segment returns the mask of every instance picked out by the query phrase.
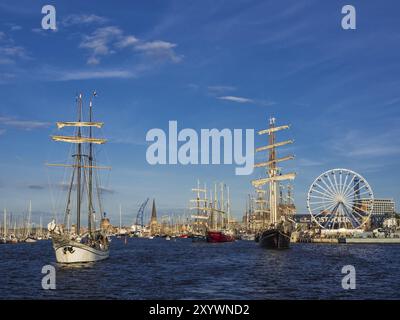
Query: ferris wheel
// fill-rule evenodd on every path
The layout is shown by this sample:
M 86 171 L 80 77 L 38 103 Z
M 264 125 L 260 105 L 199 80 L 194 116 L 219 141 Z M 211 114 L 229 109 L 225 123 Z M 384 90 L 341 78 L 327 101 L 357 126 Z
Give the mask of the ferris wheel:
M 372 212 L 374 199 L 373 192 L 367 181 L 362 176 L 355 172 L 347 169 L 333 169 L 323 173 L 317 177 L 310 187 L 307 198 L 307 206 L 313 220 L 323 229 L 338 229 L 342 228 L 351 229 L 361 229 L 368 220 Z

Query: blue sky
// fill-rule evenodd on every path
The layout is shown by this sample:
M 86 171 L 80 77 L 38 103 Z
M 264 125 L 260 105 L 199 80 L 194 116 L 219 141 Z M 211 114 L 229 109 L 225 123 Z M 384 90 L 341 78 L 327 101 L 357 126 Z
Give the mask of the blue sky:
M 308 188 L 316 176 L 328 169 L 342 167 L 357 171 L 367 179 L 377 197 L 399 198 L 400 79 L 400 23 L 398 17 L 399 4 L 395 1 L 350 1 L 357 11 L 357 29 L 344 31 L 341 27 L 341 9 L 348 1 L 123 1 L 114 2 L 52 1 L 57 13 L 57 31 L 41 30 L 43 1 L 1 1 L 0 9 L 0 205 L 16 213 L 23 212 L 31 198 L 36 212 L 52 212 L 52 202 L 62 209 L 63 193 L 50 187 L 61 177 L 54 169 L 45 168 L 44 162 L 65 160 L 67 147 L 50 141 L 49 136 L 57 132 L 54 121 L 73 119 L 75 93 L 81 91 L 87 95 L 95 88 L 99 94 L 96 103 L 96 117 L 106 122 L 102 134 L 111 140 L 102 154 L 104 163 L 113 167 L 111 175 L 105 179 L 110 190 L 105 199 L 106 211 L 113 217 L 117 216 L 119 202 L 123 206 L 125 222 L 132 221 L 139 205 L 146 197 L 155 197 L 160 210 L 166 214 L 187 207 L 196 179 L 206 182 L 223 181 L 231 187 L 233 214 L 242 216 L 247 193 L 252 190 L 250 180 L 260 176 L 259 170 L 251 176 L 234 176 L 234 166 L 150 166 L 146 161 L 146 132 L 153 128 L 168 129 L 168 120 L 177 120 L 179 128 L 243 128 L 264 129 L 270 116 L 274 115 L 280 123 L 292 123 L 291 130 L 282 134 L 281 139 L 293 137 L 296 143 L 281 152 L 296 154 L 296 160 L 284 166 L 286 170 L 296 170 L 295 199 L 299 213 L 306 213 L 305 199 Z M 224 95 L 243 99 L 223 100 Z M 265 144 L 261 137 L 257 137 L 256 145 Z

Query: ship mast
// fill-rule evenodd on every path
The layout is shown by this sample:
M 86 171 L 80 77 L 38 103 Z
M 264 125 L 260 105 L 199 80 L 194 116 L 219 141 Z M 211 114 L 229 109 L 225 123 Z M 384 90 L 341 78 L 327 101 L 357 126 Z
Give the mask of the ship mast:
M 80 233 L 80 226 L 81 204 L 81 174 L 82 162 L 81 160 L 82 146 L 79 142 L 77 145 L 76 163 L 77 161 L 77 186 L 76 190 L 77 194 L 77 205 L 76 209 L 77 211 L 76 230 L 76 234 L 79 235 Z M 78 103 L 78 122 L 82 122 L 82 94 L 79 94 Z M 78 139 L 81 138 L 81 127 L 79 126 L 78 125 L 77 134 Z
M 266 162 L 255 164 L 254 167 L 268 167 L 267 171 L 268 177 L 251 181 L 254 187 L 258 188 L 268 183 L 269 185 L 269 196 L 270 218 L 270 224 L 274 225 L 279 221 L 278 212 L 278 182 L 285 180 L 293 180 L 296 175 L 295 173 L 281 174 L 277 165 L 278 162 L 295 159 L 293 155 L 288 156 L 281 158 L 277 158 L 276 148 L 282 146 L 293 143 L 293 140 L 289 140 L 281 142 L 276 142 L 276 132 L 287 129 L 289 129 L 290 125 L 277 126 L 275 125 L 276 119 L 272 116 L 269 120 L 269 128 L 258 132 L 259 135 L 268 134 L 269 136 L 269 144 L 265 146 L 256 149 L 256 152 L 267 150 L 269 151 L 268 161 Z
M 219 219 L 218 210 L 218 202 L 217 189 L 217 185 L 218 184 L 214 183 L 214 198 L 213 215 L 214 213 L 213 227 L 211 228 L 216 229 L 218 229 L 218 217 Z M 215 225 L 214 223 L 215 221 Z
M 7 236 L 7 211 L 5 207 L 4 209 L 3 224 L 4 224 L 3 227 L 4 238 L 8 237 Z
M 93 144 L 91 141 L 89 144 L 89 172 L 88 193 L 89 193 L 88 200 L 88 231 L 90 236 L 92 232 L 92 224 L 93 210 L 94 212 L 93 205 L 93 201 L 92 197 L 93 191 L 93 185 L 92 181 L 93 171 Z M 89 122 L 93 122 L 92 117 L 93 117 L 92 113 L 92 109 L 93 105 L 92 100 L 96 95 L 96 92 L 93 92 L 93 93 L 90 100 L 89 107 Z M 92 139 L 92 128 L 90 125 L 89 130 L 89 139 Z
M 257 226 L 263 228 L 265 227 L 266 215 L 267 215 L 266 206 L 267 201 L 265 199 L 265 195 L 266 191 L 260 187 L 256 187 L 258 188 L 255 188 L 256 195 L 257 195 L 254 201 L 255 203 L 255 207 L 254 212 L 256 216 L 256 221 L 260 221 L 261 219 L 261 226 Z

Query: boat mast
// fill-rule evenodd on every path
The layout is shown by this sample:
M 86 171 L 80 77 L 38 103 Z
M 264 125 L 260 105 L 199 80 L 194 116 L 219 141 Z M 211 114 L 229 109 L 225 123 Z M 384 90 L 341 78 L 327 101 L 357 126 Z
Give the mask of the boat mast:
M 197 214 L 200 215 L 200 182 L 198 178 L 197 183 L 197 199 L 196 197 L 197 201 Z
M 120 203 L 119 208 L 119 219 L 120 217 L 119 222 L 119 234 L 121 234 L 122 224 L 122 207 Z
M 218 217 L 219 219 L 218 210 L 218 206 L 217 189 L 217 185 L 218 184 L 214 183 L 214 212 L 216 212 L 216 217 L 215 215 L 213 223 L 215 222 L 215 225 L 214 224 L 213 228 L 218 229 Z
M 27 236 L 29 236 L 31 232 L 31 216 L 32 206 L 31 199 L 29 203 L 28 219 L 27 232 Z
M 7 234 L 7 211 L 5 207 L 4 210 L 4 218 L 3 216 L 4 222 L 3 220 L 4 226 L 3 225 L 4 234 L 4 238 L 6 238 Z
M 77 143 L 77 153 L 76 157 L 77 161 L 77 211 L 76 232 L 78 236 L 80 233 L 80 227 L 81 205 L 81 171 L 82 163 L 81 158 L 82 148 L 81 143 Z M 80 92 L 78 100 L 78 122 L 82 122 L 82 95 Z M 77 135 L 78 139 L 82 138 L 81 137 L 81 128 L 82 127 L 78 126 Z
M 277 221 L 277 184 L 275 180 L 271 179 L 270 182 L 269 194 L 270 202 L 270 220 L 271 224 L 275 224 Z M 275 177 L 277 172 L 276 157 L 276 152 L 274 144 L 275 144 L 275 132 L 271 132 L 269 139 L 269 145 L 272 146 L 269 153 L 269 159 L 270 163 L 268 173 L 270 178 Z M 269 123 L 272 130 L 275 126 L 275 118 L 271 117 Z
M 221 229 L 224 229 L 226 227 L 225 224 L 225 218 L 224 203 L 224 186 L 223 182 L 220 183 L 221 201 L 220 205 L 221 217 Z
M 90 236 L 92 232 L 92 226 L 93 204 L 92 196 L 93 192 L 92 180 L 93 170 L 93 144 L 91 141 L 89 144 L 89 172 L 88 193 L 89 193 L 88 200 L 88 231 Z M 93 97 L 97 94 L 94 91 L 93 94 L 90 99 L 89 108 L 89 122 L 92 122 L 92 101 Z M 92 128 L 90 125 L 89 130 L 89 138 L 92 139 Z
M 214 229 L 214 219 L 215 213 L 213 208 L 214 204 L 212 203 L 214 203 L 212 190 L 212 186 L 211 186 L 209 191 L 210 203 L 209 201 L 210 218 L 210 228 L 211 230 Z
M 231 221 L 230 214 L 230 190 L 228 185 L 227 188 L 227 226 L 229 229 L 230 225 L 230 219 Z
M 42 214 L 40 217 L 40 223 L 39 227 L 40 233 L 40 237 L 42 237 L 43 230 L 42 221 Z

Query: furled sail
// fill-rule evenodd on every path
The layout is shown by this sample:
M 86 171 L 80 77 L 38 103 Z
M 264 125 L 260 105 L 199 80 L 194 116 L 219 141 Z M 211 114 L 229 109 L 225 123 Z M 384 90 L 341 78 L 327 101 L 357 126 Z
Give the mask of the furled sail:
M 292 155 L 288 156 L 285 157 L 281 158 L 280 158 L 265 162 L 255 164 L 253 168 L 264 167 L 271 165 L 271 164 L 294 159 L 294 156 Z
M 195 219 L 199 219 L 208 220 L 209 218 L 208 216 L 196 215 L 191 215 L 191 218 Z
M 258 132 L 259 135 L 266 134 L 270 134 L 274 132 L 290 128 L 290 126 L 288 125 L 282 125 L 284 126 L 273 127 L 268 129 L 262 130 Z
M 271 149 L 275 147 L 283 146 L 289 144 L 291 144 L 295 141 L 293 140 L 286 140 L 288 141 L 279 142 L 274 144 L 261 147 L 257 148 L 256 151 L 257 152 L 258 152 Z
M 206 190 L 204 189 L 196 188 L 192 188 L 192 191 L 195 192 L 204 192 L 205 194 Z
M 102 128 L 102 127 L 104 123 L 102 122 L 81 122 L 77 121 L 79 122 L 57 122 L 57 128 L 60 129 L 64 127 L 93 127 Z
M 271 181 L 277 181 L 290 180 L 294 180 L 296 176 L 296 173 L 287 173 L 289 174 L 280 175 L 273 177 L 269 178 L 257 179 L 252 181 L 253 186 L 258 187 L 270 182 Z
M 111 167 L 107 166 L 91 166 L 85 165 L 67 164 L 58 164 L 46 163 L 46 166 L 53 167 L 64 167 L 79 168 L 77 167 L 84 168 L 89 168 L 100 169 L 104 169 L 111 170 Z
M 102 144 L 106 143 L 107 140 L 106 139 L 94 138 L 83 137 L 71 136 L 52 136 L 52 139 L 55 141 L 59 141 L 73 143 L 85 143 Z

